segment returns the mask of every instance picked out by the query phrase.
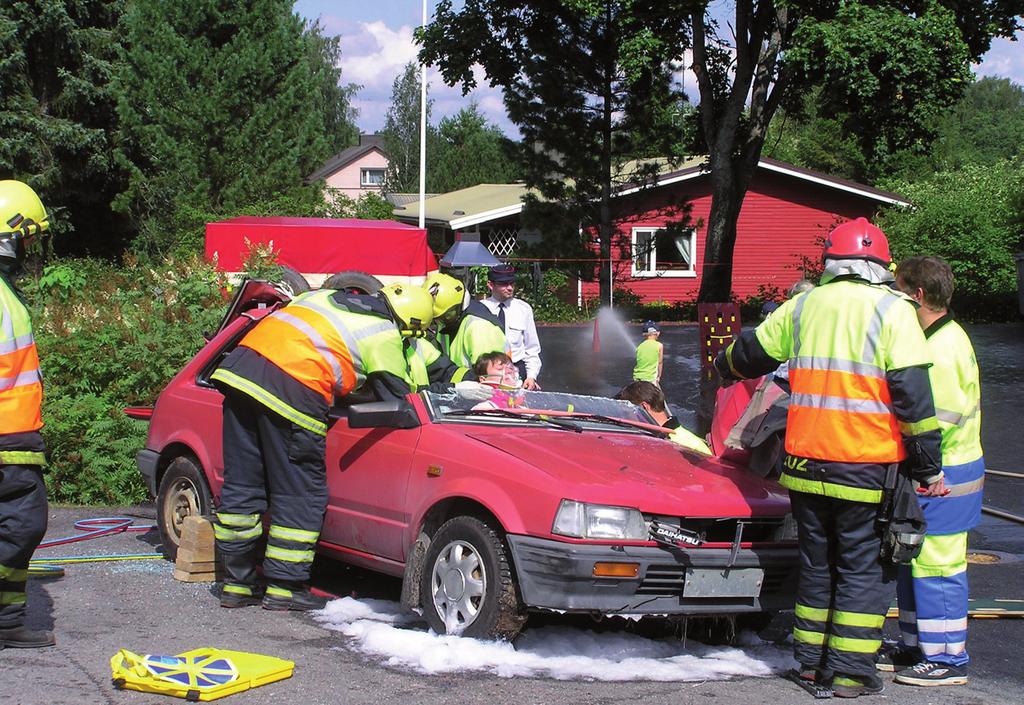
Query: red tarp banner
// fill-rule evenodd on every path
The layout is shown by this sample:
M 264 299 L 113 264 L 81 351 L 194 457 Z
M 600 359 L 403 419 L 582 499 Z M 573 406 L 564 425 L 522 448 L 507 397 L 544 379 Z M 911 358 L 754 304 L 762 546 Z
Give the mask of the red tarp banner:
M 247 216 L 206 224 L 205 256 L 212 262 L 215 258 L 220 271 L 240 272 L 250 245 L 273 243 L 273 250 L 278 253 L 278 263 L 304 273 L 332 274 L 341 271 L 354 270 L 384 276 L 420 277 L 438 268 L 435 257 L 428 245 L 426 230 L 392 221 Z

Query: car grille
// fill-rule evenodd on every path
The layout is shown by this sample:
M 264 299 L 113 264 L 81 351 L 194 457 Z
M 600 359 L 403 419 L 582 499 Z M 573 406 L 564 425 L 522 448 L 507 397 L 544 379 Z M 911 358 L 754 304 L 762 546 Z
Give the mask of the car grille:
M 679 527 L 702 537 L 704 542 L 715 542 L 732 543 L 736 537 L 737 525 L 743 522 L 742 542 L 774 542 L 783 531 L 784 518 L 721 518 L 680 518 L 645 514 L 644 518 L 648 523 L 652 520 L 657 520 L 663 524 Z
M 639 595 L 662 596 L 676 596 L 681 595 L 684 588 L 686 567 L 677 565 L 650 565 L 647 570 L 643 579 L 636 592 Z M 766 568 L 760 594 L 766 596 L 780 593 L 787 590 L 787 583 L 796 567 L 782 566 Z

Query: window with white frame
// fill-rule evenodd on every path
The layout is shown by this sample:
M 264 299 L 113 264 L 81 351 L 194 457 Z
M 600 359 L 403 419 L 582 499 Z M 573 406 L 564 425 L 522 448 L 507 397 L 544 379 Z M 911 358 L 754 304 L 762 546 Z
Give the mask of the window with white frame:
M 380 186 L 383 184 L 385 176 L 385 168 L 362 168 L 360 171 L 360 182 L 362 186 Z
M 672 276 L 685 277 L 696 277 L 695 265 L 696 257 L 696 235 L 694 229 L 660 228 L 632 228 L 632 276 L 639 277 Z

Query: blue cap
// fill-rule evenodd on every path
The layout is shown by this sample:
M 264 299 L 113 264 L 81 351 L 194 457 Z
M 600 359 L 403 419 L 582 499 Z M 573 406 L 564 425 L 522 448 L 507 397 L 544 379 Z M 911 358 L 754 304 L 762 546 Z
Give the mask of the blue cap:
M 515 270 L 513 266 L 508 264 L 501 264 L 493 267 L 489 270 L 488 277 L 489 280 L 496 283 L 510 283 L 515 281 Z
M 646 321 L 642 326 L 642 333 L 646 335 L 660 332 L 653 321 Z
M 765 318 L 777 309 L 779 308 L 780 304 L 774 301 L 767 301 L 762 305 L 760 314 L 762 319 Z

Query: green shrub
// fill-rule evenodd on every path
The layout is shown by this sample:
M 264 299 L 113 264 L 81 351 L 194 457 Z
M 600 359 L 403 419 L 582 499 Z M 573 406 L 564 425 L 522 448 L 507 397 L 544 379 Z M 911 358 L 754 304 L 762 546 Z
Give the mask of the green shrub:
M 151 405 L 169 380 L 204 345 L 203 332 L 215 330 L 225 309 L 223 282 L 210 265 L 196 258 L 149 263 L 128 257 L 121 266 L 98 260 L 82 259 L 58 261 L 45 268 L 39 279 L 20 282 L 30 302 L 45 385 L 42 432 L 50 453 L 48 480 L 51 496 L 58 501 L 81 503 L 129 503 L 144 498 L 145 492 L 135 464 L 135 453 L 145 444 L 146 424 L 125 417 L 123 407 L 133 405 Z

